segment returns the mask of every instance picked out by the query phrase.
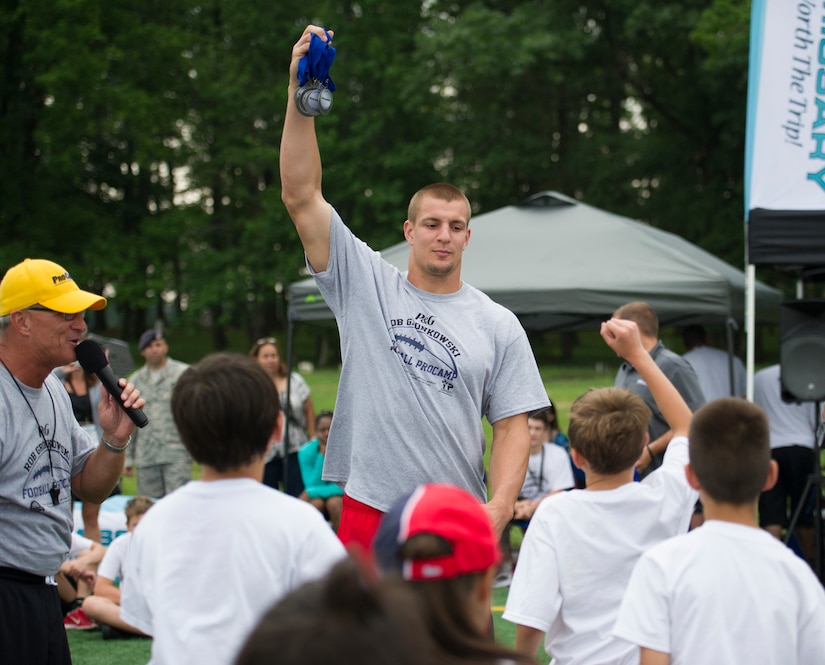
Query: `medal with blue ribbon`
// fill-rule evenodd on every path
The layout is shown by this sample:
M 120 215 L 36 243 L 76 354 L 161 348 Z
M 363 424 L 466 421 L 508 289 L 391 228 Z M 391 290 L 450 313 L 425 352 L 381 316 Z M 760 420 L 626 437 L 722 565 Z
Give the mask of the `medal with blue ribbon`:
M 296 91 L 294 97 L 298 111 L 303 115 L 309 117 L 328 114 L 332 105 L 332 93 L 336 88 L 328 73 L 335 57 L 336 50 L 332 45 L 332 36 L 325 30 L 328 42 L 325 42 L 315 34 L 311 35 L 308 53 L 300 59 L 298 66 L 298 82 L 300 87 Z

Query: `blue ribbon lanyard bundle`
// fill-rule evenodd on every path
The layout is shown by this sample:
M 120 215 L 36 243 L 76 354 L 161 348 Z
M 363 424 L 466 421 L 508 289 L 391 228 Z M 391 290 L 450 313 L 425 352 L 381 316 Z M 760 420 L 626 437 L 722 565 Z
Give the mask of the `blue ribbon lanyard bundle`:
M 334 59 L 336 50 L 331 44 L 332 39 L 329 33 L 325 31 L 328 41 L 325 42 L 315 34 L 311 35 L 310 44 L 308 52 L 299 62 L 298 69 L 298 77 L 299 87 L 295 94 L 295 102 L 300 114 L 307 116 L 328 115 L 332 105 L 332 93 L 336 88 L 329 75 L 329 71 Z

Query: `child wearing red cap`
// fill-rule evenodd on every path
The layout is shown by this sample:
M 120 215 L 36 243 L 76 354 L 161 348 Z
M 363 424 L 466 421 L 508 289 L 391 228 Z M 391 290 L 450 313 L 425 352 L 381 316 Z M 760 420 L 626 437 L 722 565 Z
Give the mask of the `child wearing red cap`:
M 483 505 L 465 490 L 446 484 L 429 484 L 420 486 L 394 504 L 382 519 L 373 544 L 374 561 L 382 573 L 399 575 L 409 582 L 421 601 L 431 634 L 446 654 L 458 660 L 471 660 L 476 663 L 535 663 L 535 661 L 495 642 L 490 634 L 490 610 L 493 580 L 501 560 L 501 554 L 491 520 Z

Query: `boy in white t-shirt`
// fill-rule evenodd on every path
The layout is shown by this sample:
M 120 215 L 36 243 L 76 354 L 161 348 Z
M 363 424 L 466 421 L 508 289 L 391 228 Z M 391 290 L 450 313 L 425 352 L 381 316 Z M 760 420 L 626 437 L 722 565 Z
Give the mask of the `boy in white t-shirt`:
M 85 613 L 100 625 L 103 639 L 121 638 L 145 635 L 140 630 L 120 619 L 120 601 L 125 579 L 124 570 L 133 531 L 144 515 L 153 505 L 153 500 L 145 496 L 135 496 L 127 502 L 125 508 L 127 533 L 121 534 L 109 546 L 98 569 L 97 579 L 94 586 L 94 595 L 87 597 L 82 606 Z M 117 579 L 121 580 L 119 586 L 114 585 Z
M 647 444 L 650 410 L 641 398 L 625 389 L 607 388 L 588 391 L 572 404 L 569 429 L 572 459 L 585 473 L 587 489 L 558 493 L 540 502 L 525 536 L 503 616 L 516 624 L 516 649 L 534 657 L 546 632 L 545 647 L 558 665 L 611 664 L 636 664 L 639 653 L 634 645 L 611 635 L 622 596 L 636 561 L 648 547 L 687 529 L 697 493 L 688 486 L 683 469 L 688 460 L 686 436 L 691 418 L 689 407 L 642 345 L 636 322 L 613 318 L 602 324 L 601 335 L 609 346 L 637 369 L 674 433 L 662 466 L 639 483 L 634 482 L 635 466 Z
M 724 398 L 706 404 L 696 412 L 690 429 L 690 462 L 685 471 L 689 482 L 700 493 L 706 519 L 703 527 L 653 547 L 641 557 L 631 577 L 613 633 L 640 646 L 640 665 L 758 663 L 762 665 L 805 665 L 824 662 L 825 656 L 825 592 L 807 563 L 765 531 L 758 529 L 757 508 L 760 493 L 775 484 L 779 467 L 771 458 L 768 419 L 760 407 L 740 399 Z
M 171 411 L 184 446 L 203 469 L 201 480 L 191 481 L 158 501 L 133 533 L 125 573 L 127 580 L 121 600 L 121 619 L 153 637 L 151 664 L 230 665 L 247 636 L 272 604 L 301 584 L 324 576 L 347 553 L 316 507 L 262 484 L 268 450 L 281 436 L 283 418 L 277 388 L 262 367 L 252 358 L 230 353 L 210 354 L 181 375 L 172 394 Z

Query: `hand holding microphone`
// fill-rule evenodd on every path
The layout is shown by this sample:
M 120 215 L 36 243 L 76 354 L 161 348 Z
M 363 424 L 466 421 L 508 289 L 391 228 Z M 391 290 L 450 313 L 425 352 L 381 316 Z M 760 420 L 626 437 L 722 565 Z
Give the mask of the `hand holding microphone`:
M 141 409 L 125 406 L 120 396 L 124 389 L 119 385 L 118 379 L 111 370 L 102 347 L 96 342 L 92 340 L 86 340 L 78 344 L 76 351 L 77 359 L 84 371 L 96 375 L 106 389 L 136 426 L 143 427 L 148 424 L 148 419 Z

